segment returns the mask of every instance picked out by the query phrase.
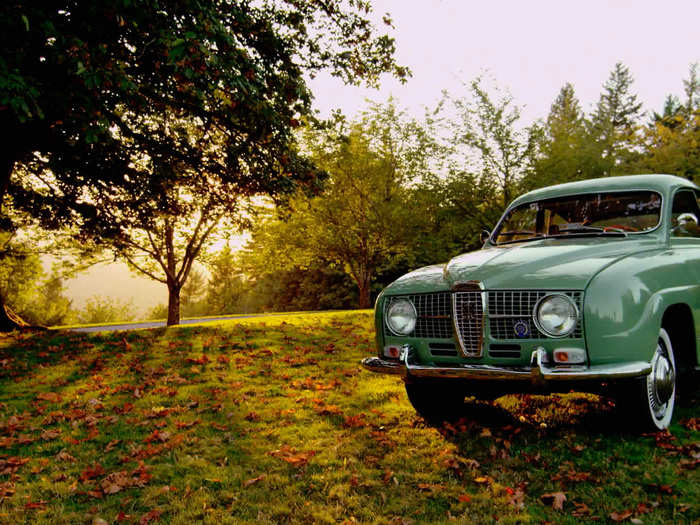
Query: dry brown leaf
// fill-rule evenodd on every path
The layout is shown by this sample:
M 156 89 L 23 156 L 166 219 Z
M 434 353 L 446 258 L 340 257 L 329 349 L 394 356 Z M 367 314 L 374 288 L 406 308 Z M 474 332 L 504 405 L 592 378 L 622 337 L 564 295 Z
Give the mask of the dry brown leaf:
M 626 520 L 632 516 L 634 511 L 630 510 L 623 510 L 625 511 L 617 512 L 613 512 L 609 515 L 610 519 L 614 521 L 615 522 L 621 522 Z
M 266 478 L 266 474 L 263 474 L 259 476 L 258 477 L 249 479 L 245 481 L 244 481 L 243 485 L 244 487 L 248 487 L 261 481 Z
M 554 510 L 563 510 L 564 503 L 567 499 L 564 492 L 556 492 L 552 493 L 541 494 L 540 499 L 546 504 L 550 504 Z

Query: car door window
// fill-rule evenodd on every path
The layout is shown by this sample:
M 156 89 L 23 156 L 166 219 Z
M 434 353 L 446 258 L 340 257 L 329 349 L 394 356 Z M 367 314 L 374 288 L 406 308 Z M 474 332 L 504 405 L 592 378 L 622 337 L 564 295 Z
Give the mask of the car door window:
M 683 190 L 676 193 L 673 201 L 671 223 L 671 235 L 675 237 L 693 237 L 700 238 L 700 207 L 698 203 L 698 193 L 691 190 Z

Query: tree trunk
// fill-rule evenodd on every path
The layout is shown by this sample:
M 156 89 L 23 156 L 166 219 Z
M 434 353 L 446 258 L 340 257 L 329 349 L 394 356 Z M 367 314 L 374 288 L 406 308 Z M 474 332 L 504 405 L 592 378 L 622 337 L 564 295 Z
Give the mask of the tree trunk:
M 362 309 L 366 309 L 371 308 L 370 290 L 370 286 L 369 279 L 364 279 L 358 283 L 359 295 L 359 307 Z
M 169 294 L 168 297 L 168 313 L 167 326 L 179 325 L 180 321 L 180 288 L 173 286 L 169 286 L 168 289 Z
M 29 325 L 16 314 L 12 310 L 5 302 L 4 296 L 0 292 L 0 332 L 8 332 L 29 327 Z

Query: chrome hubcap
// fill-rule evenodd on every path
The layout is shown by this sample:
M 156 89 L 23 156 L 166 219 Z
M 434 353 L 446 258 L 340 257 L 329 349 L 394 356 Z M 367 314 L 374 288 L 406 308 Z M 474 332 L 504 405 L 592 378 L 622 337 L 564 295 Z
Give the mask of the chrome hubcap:
M 668 402 L 674 394 L 675 388 L 675 373 L 666 351 L 662 344 L 660 343 L 652 360 L 652 370 L 647 382 L 650 406 L 655 416 L 660 419 L 664 416 Z

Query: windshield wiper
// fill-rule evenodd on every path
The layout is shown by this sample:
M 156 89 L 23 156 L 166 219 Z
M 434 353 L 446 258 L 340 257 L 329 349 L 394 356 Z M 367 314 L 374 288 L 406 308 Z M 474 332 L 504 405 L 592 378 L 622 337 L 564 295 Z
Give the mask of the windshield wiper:
M 496 243 L 497 246 L 508 244 L 538 240 L 549 238 L 551 236 L 543 235 L 540 235 L 536 236 L 520 239 Z
M 550 235 L 550 237 L 560 237 L 572 234 L 607 234 L 627 236 L 627 232 L 620 228 L 610 226 L 608 227 L 601 227 L 580 225 L 570 228 L 559 228 L 559 234 Z

